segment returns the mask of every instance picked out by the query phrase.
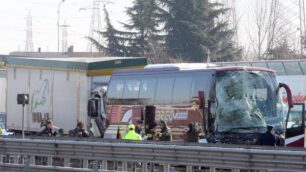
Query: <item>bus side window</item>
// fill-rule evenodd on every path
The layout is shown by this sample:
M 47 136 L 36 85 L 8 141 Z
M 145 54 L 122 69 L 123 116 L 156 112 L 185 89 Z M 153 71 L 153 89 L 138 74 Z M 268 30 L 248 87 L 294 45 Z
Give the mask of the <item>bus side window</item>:
M 139 99 L 143 99 L 146 103 L 150 103 L 149 104 L 154 102 L 156 86 L 157 81 L 154 77 L 153 79 L 142 79 L 140 87 L 139 98 Z
M 134 79 L 130 79 L 132 80 L 126 80 L 124 87 L 123 94 L 123 98 L 126 99 L 134 99 L 138 98 L 139 91 L 140 87 L 140 80 Z
M 183 104 L 183 103 L 185 104 L 190 102 L 190 96 L 192 80 L 192 79 L 191 75 L 190 77 L 177 77 L 175 81 L 174 87 L 173 94 L 172 102 L 174 103 Z
M 155 99 L 155 103 L 162 104 L 166 104 L 171 103 L 172 93 L 173 92 L 174 78 L 172 77 L 165 77 L 163 78 L 159 78 L 158 81 L 156 91 Z
M 211 89 L 211 82 L 212 78 L 211 73 L 196 73 L 193 79 L 191 91 L 191 98 L 193 97 L 197 97 L 199 91 L 204 91 L 206 98 L 206 102 L 209 98 Z
M 110 84 L 109 89 L 107 94 L 108 98 L 122 98 L 123 90 L 124 86 L 124 82 L 126 82 L 122 79 L 118 78 L 115 79 L 110 82 Z

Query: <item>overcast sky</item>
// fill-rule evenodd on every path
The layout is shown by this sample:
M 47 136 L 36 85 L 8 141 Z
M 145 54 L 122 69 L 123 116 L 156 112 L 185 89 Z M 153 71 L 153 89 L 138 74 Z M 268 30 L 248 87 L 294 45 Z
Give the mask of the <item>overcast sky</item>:
M 29 11 L 31 11 L 32 17 L 32 29 L 34 49 L 36 51 L 38 47 L 42 47 L 42 51 L 57 51 L 57 11 L 60 0 L 0 0 L 0 45 L 0 54 L 6 54 L 12 51 L 18 50 L 25 51 L 26 31 L 27 27 L 26 20 Z M 87 47 L 87 41 L 84 37 L 88 35 L 89 33 L 92 3 L 92 0 L 66 0 L 61 6 L 61 25 L 66 21 L 66 24 L 70 26 L 68 29 L 68 45 L 74 45 L 76 51 L 86 51 Z M 131 0 L 109 0 L 114 3 L 107 5 L 112 21 L 125 21 L 127 18 L 124 13 L 125 8 L 131 4 Z M 89 8 L 86 10 L 80 10 L 80 8 Z M 103 14 L 101 10 L 101 18 L 103 21 Z
M 26 22 L 27 15 L 31 10 L 32 18 L 32 28 L 34 51 L 37 51 L 37 47 L 41 47 L 42 51 L 57 51 L 57 13 L 58 5 L 61 0 L 0 0 L 0 50 L 0 54 L 7 54 L 12 51 L 25 51 L 26 31 L 27 27 Z M 61 6 L 61 25 L 65 20 L 67 25 L 69 25 L 68 32 L 68 45 L 74 45 L 74 51 L 86 51 L 88 41 L 83 37 L 88 36 L 91 16 L 92 0 L 66 0 Z M 251 7 L 259 1 L 270 1 L 268 0 L 236 0 L 236 4 L 237 18 L 239 22 L 239 40 L 241 45 L 248 44 L 248 35 L 245 30 L 254 27 L 251 23 L 252 13 Z M 113 3 L 107 5 L 110 15 L 112 21 L 116 27 L 120 27 L 118 21 L 125 22 L 128 20 L 124 12 L 126 8 L 131 5 L 132 0 L 107 0 Z M 104 16 L 101 7 L 101 13 L 102 25 L 103 27 Z M 82 8 L 88 9 L 86 10 L 79 10 Z M 293 2 L 298 0 L 289 0 Z

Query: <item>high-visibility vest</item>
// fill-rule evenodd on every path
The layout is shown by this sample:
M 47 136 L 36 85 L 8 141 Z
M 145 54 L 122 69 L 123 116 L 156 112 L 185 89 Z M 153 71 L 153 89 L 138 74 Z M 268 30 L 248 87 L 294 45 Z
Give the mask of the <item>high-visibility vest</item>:
M 128 131 L 128 132 L 124 137 L 125 140 L 142 140 L 142 137 L 133 130 L 132 130 Z

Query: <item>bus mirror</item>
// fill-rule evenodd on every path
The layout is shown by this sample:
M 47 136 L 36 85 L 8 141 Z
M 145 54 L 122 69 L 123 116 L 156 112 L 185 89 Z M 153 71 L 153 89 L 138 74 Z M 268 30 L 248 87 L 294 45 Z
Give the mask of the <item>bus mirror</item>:
M 279 89 L 280 88 L 284 88 L 286 90 L 288 103 L 289 108 L 293 108 L 294 104 L 293 102 L 292 93 L 291 89 L 289 85 L 283 83 L 279 83 L 279 85 L 277 89 L 277 94 Z
M 204 109 L 205 107 L 205 96 L 204 91 L 200 91 L 198 92 L 199 104 L 199 109 Z

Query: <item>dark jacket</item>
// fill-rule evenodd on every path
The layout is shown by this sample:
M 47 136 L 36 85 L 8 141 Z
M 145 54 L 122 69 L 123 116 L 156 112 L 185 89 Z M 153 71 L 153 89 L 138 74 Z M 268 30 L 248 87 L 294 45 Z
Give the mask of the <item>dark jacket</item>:
M 145 135 L 145 133 L 143 129 L 136 126 L 135 131 L 135 132 L 141 136 L 142 137 L 146 136 Z
M 268 131 L 265 133 L 261 134 L 257 140 L 256 144 L 258 145 L 267 146 L 276 146 L 278 142 L 278 137 L 270 132 Z
M 185 141 L 190 142 L 198 142 L 199 140 L 199 136 L 200 132 L 198 131 L 188 131 L 187 133 L 186 131 L 186 136 Z
M 135 128 L 135 132 L 140 135 L 141 135 L 142 131 L 142 129 L 136 126 Z
M 56 136 L 57 133 L 53 131 L 53 130 L 46 127 L 42 130 L 42 131 L 36 134 L 36 136 L 46 136 L 51 137 L 52 136 Z
M 172 141 L 172 139 L 171 132 L 169 128 L 165 127 L 166 128 L 161 129 L 161 131 L 158 136 L 159 140 L 162 141 Z
M 77 128 L 73 129 L 75 130 L 70 130 L 69 132 L 69 136 L 72 137 L 89 137 L 89 133 L 83 129 Z

